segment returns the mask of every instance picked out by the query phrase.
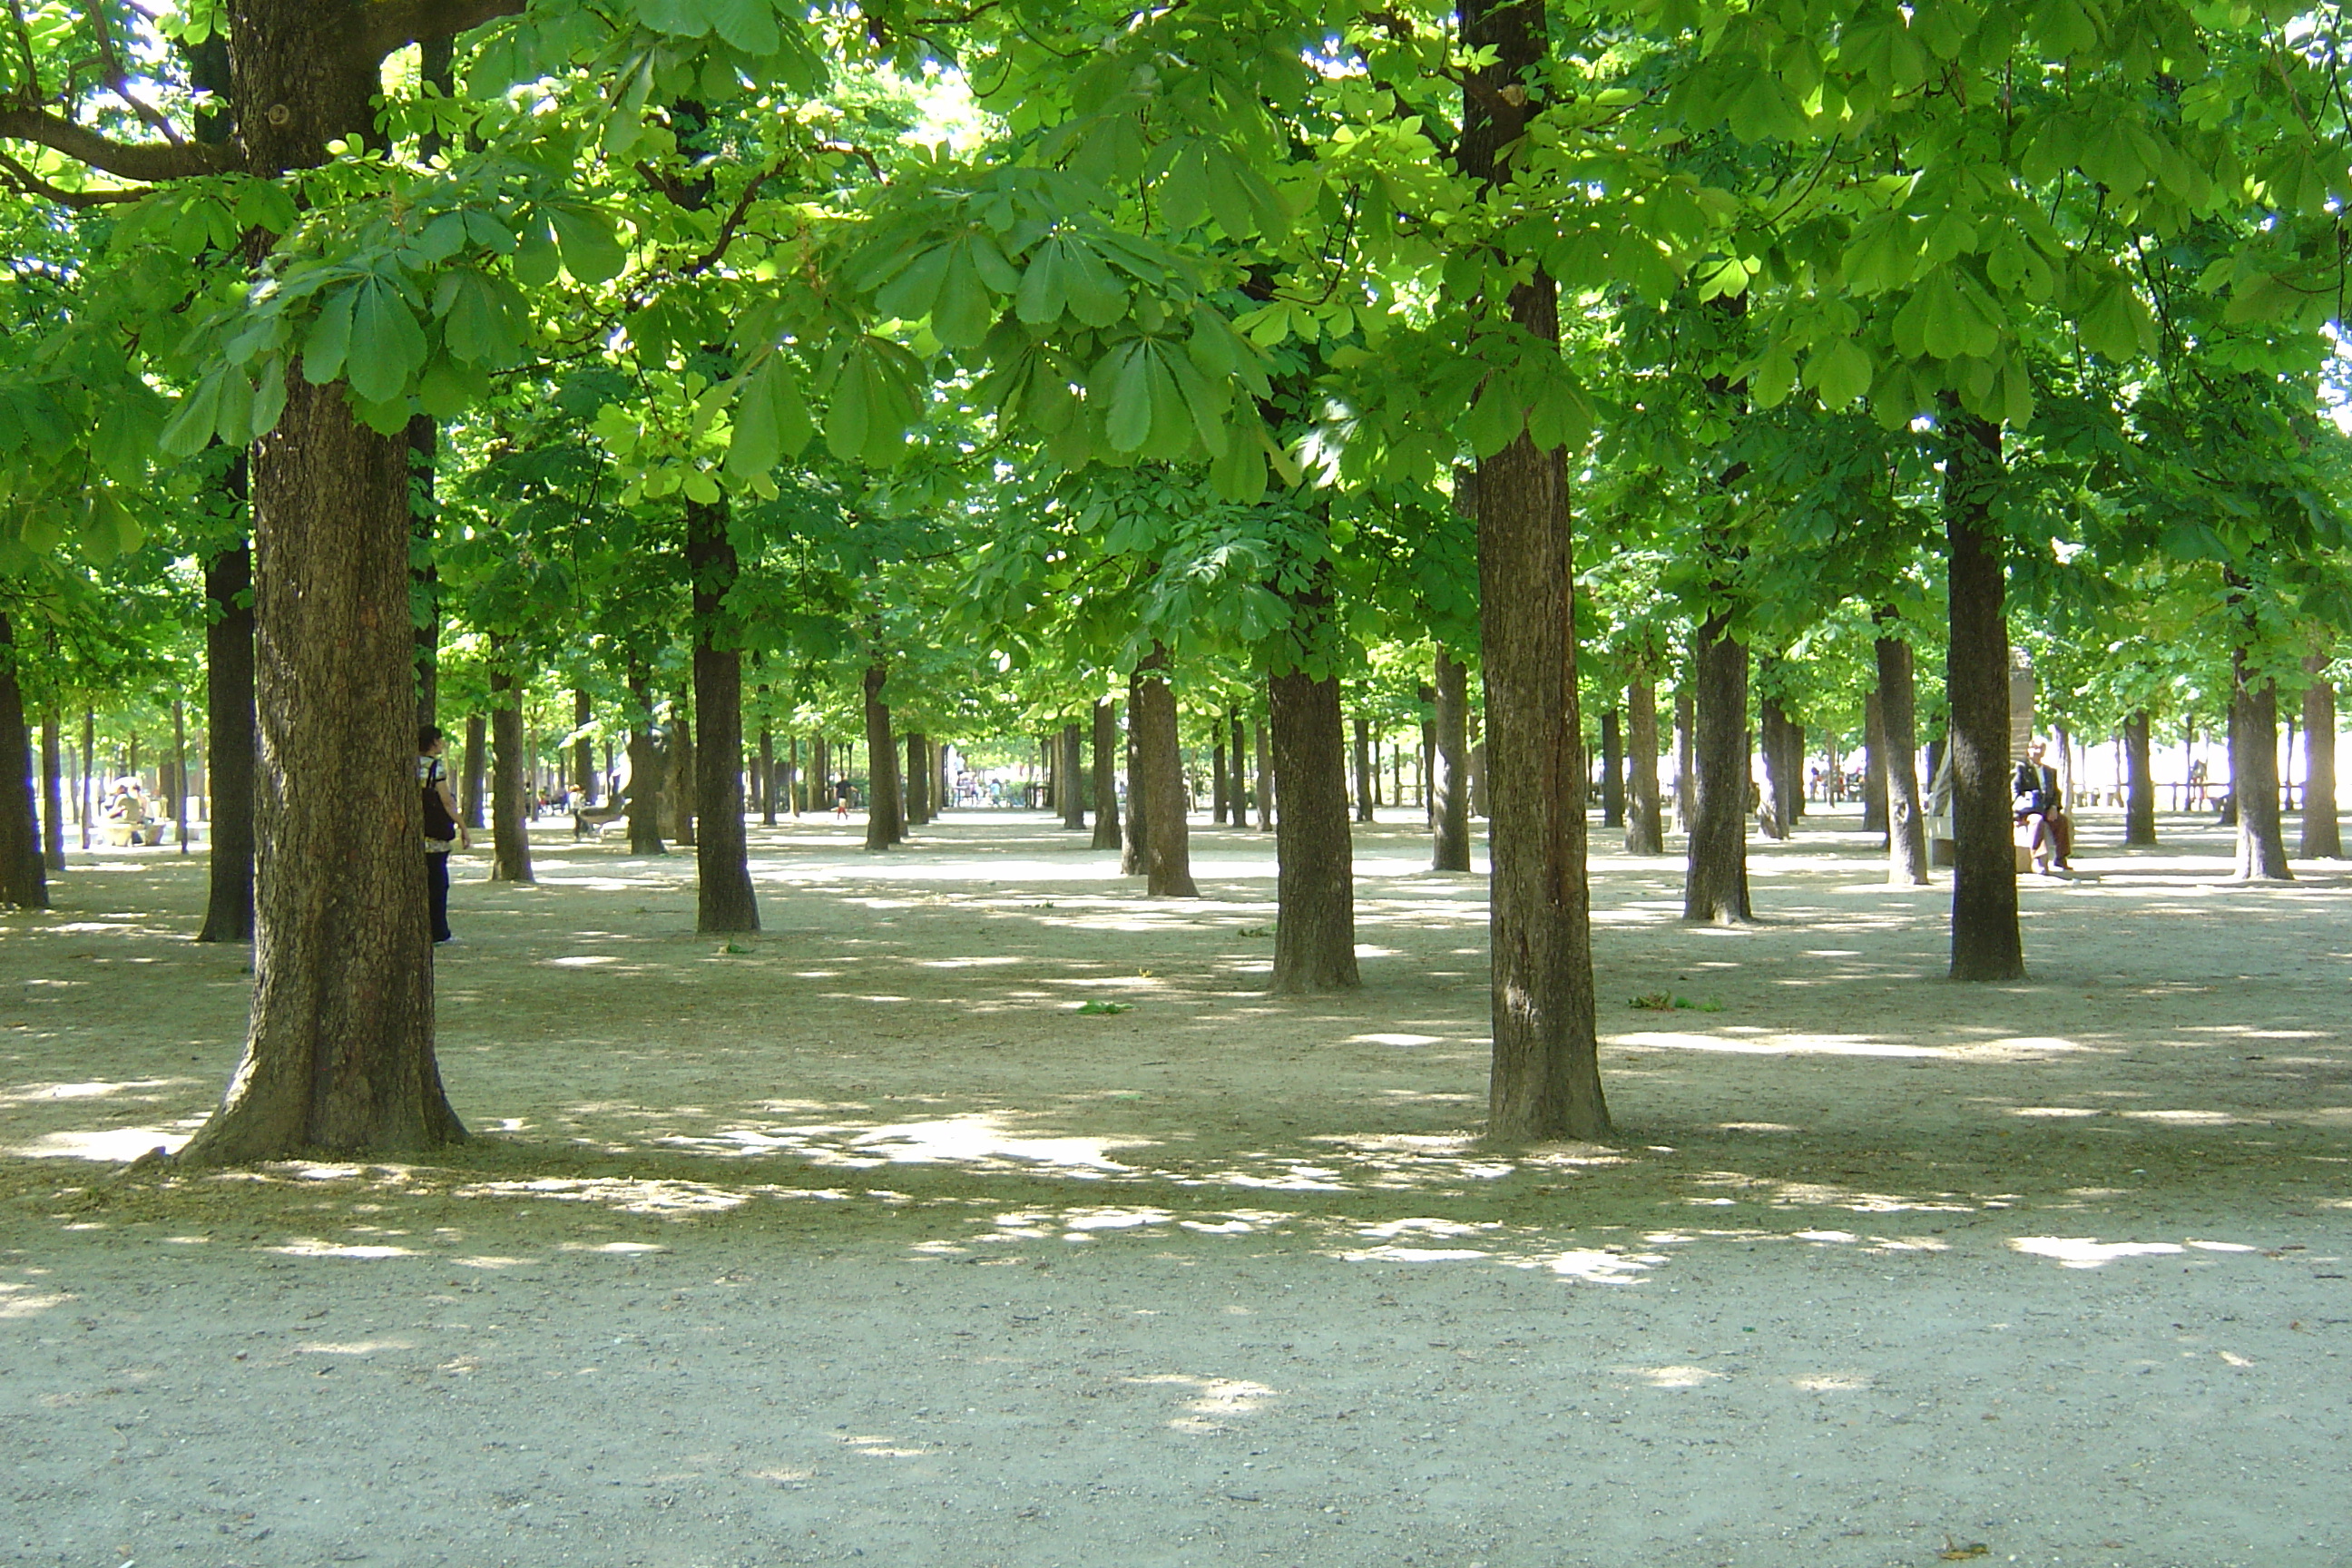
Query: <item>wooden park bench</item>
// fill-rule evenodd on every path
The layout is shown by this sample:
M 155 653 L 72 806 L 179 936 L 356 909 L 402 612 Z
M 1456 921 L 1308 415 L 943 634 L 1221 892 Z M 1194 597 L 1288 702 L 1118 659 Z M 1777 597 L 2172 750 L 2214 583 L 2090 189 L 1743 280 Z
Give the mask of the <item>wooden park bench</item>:
M 604 829 L 614 822 L 625 819 L 627 812 L 626 798 L 625 794 L 612 796 L 603 805 L 585 807 L 573 813 L 575 840 L 593 837 L 600 838 Z

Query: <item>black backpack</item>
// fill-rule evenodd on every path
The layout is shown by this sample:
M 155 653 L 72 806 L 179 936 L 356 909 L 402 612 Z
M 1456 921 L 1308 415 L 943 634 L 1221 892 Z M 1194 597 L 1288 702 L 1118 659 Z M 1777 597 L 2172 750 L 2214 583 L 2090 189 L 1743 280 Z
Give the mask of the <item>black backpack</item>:
M 440 841 L 454 841 L 457 835 L 457 824 L 442 803 L 437 784 L 442 775 L 437 759 L 427 773 L 422 785 L 425 837 Z

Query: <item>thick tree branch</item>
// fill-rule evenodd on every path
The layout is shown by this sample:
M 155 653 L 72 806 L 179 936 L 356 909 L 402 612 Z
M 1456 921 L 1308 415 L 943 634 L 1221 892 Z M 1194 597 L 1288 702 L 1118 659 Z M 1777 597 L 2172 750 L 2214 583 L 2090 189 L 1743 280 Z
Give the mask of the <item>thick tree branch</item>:
M 131 180 L 154 182 L 222 172 L 236 165 L 237 157 L 234 148 L 199 144 L 131 143 L 118 142 L 87 127 L 42 110 L 21 107 L 0 107 L 0 139 L 30 142 L 58 152 L 91 168 Z
M 70 208 L 82 209 L 138 200 L 150 193 L 148 187 L 77 191 L 66 190 L 44 180 L 15 159 L 0 153 L 0 184 Z
M 369 61 L 380 59 L 393 51 L 428 37 L 455 37 L 501 17 L 522 14 L 526 0 L 373 0 L 362 8 L 355 46 Z

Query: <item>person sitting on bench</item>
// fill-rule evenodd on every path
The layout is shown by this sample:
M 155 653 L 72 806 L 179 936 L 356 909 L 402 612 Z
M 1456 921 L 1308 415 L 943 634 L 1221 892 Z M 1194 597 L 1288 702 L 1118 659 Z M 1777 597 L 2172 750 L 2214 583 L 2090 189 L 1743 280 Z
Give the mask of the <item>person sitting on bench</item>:
M 2034 870 L 2046 875 L 2052 868 L 2067 869 L 2072 833 L 2055 769 L 2044 763 L 2045 743 L 2036 741 L 2030 744 L 2028 759 L 2019 764 L 2012 780 L 2012 807 L 2014 823 L 2029 828 L 2028 847 Z

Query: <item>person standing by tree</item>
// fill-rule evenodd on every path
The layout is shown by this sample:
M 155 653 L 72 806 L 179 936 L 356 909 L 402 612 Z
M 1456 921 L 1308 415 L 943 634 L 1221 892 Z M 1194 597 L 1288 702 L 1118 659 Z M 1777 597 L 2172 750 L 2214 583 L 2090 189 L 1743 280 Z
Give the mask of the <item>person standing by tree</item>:
M 470 848 L 470 836 L 459 818 L 444 759 L 446 752 L 446 740 L 438 726 L 420 726 L 418 773 L 423 795 L 424 842 L 432 939 L 436 945 L 455 940 L 446 920 L 449 882 L 448 858 L 454 847 Z

